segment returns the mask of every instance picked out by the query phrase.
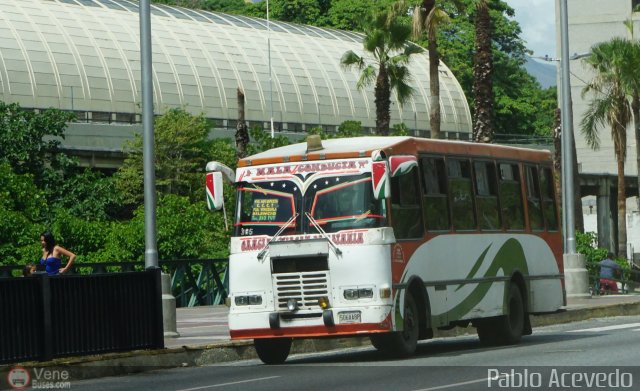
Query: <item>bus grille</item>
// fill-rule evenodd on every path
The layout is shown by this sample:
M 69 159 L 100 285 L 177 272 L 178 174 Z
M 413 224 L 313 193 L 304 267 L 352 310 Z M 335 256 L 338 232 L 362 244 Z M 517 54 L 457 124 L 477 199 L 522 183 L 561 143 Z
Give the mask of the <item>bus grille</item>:
M 318 299 L 323 296 L 328 296 L 328 276 L 327 272 L 303 272 L 301 273 L 285 273 L 273 275 L 274 283 L 276 287 L 277 303 L 278 310 L 287 309 L 287 301 L 292 298 L 296 299 L 299 310 L 319 309 Z

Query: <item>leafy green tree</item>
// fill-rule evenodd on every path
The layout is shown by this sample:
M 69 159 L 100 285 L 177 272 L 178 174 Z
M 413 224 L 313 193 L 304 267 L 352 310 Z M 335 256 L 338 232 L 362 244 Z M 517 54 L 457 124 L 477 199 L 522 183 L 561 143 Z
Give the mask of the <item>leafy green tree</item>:
M 183 195 L 194 197 L 200 197 L 203 173 L 206 163 L 211 158 L 207 154 L 211 143 L 208 139 L 208 128 L 206 120 L 202 115 L 194 116 L 182 109 L 171 109 L 155 120 L 154 133 L 156 180 L 157 190 L 163 193 Z M 122 196 L 125 204 L 136 206 L 143 202 L 143 179 L 142 138 L 139 134 L 126 147 L 129 153 L 123 164 L 116 174 L 116 187 Z
M 357 137 L 364 136 L 363 132 L 363 128 L 361 122 L 352 120 L 348 120 L 341 123 L 338 128 L 337 133 L 337 138 L 352 137 Z
M 413 93 L 413 89 L 408 83 L 410 76 L 408 65 L 411 55 L 423 52 L 422 48 L 410 43 L 411 27 L 399 19 L 391 17 L 391 11 L 387 10 L 374 16 L 367 28 L 363 42 L 364 50 L 373 57 L 374 64 L 367 64 L 365 58 L 350 50 L 343 55 L 341 63 L 346 69 L 354 67 L 361 71 L 360 77 L 357 84 L 358 89 L 362 89 L 375 81 L 376 127 L 378 134 L 385 136 L 389 134 L 390 118 L 391 92 L 395 91 L 398 103 L 402 105 Z
M 36 184 L 44 188 L 57 186 L 66 171 L 71 167 L 75 167 L 75 161 L 67 156 L 60 148 L 67 122 L 74 118 L 73 114 L 54 109 L 45 110 L 38 113 L 23 109 L 16 103 L 8 104 L 0 101 L 0 162 L 8 163 L 16 174 L 32 174 Z
M 410 129 L 404 123 L 400 123 L 398 124 L 394 124 L 391 133 L 392 136 L 408 136 L 410 133 Z
M 207 210 L 204 200 L 196 202 L 191 201 L 188 197 L 171 194 L 164 194 L 158 198 L 157 212 L 158 242 L 158 255 L 160 259 L 213 258 L 219 258 L 228 256 L 229 233 L 225 229 L 222 213 L 212 213 Z M 117 222 L 111 223 L 102 248 L 91 254 L 91 258 L 100 261 L 135 260 L 144 260 L 145 245 L 144 236 L 144 206 L 140 206 L 134 213 L 133 219 L 125 222 Z
M 0 264 L 22 264 L 39 259 L 37 250 L 41 247 L 38 240 L 42 228 L 40 223 L 43 219 L 43 214 L 46 209 L 46 201 L 44 192 L 37 188 L 31 174 L 15 174 L 8 163 L 0 163 Z
M 632 120 L 632 109 L 627 96 L 627 91 L 624 76 L 627 71 L 628 58 L 634 54 L 628 53 L 633 49 L 628 40 L 616 37 L 609 41 L 596 44 L 592 47 L 588 56 L 583 60 L 591 69 L 594 73 L 594 78 L 583 88 L 583 99 L 588 93 L 593 93 L 593 97 L 581 121 L 581 131 L 590 147 L 596 151 L 600 145 L 599 131 L 601 127 L 606 125 L 610 126 L 617 166 L 618 242 L 615 251 L 622 257 L 626 252 L 627 233 L 626 228 L 626 201 L 624 169 L 626 156 L 627 137 L 626 129 Z
M 249 155 L 251 155 L 277 147 L 289 145 L 290 141 L 285 136 L 279 135 L 272 138 L 269 133 L 258 126 L 254 126 L 250 131 L 250 139 L 253 141 L 248 146 Z
M 345 30 L 365 31 L 366 26 L 366 22 L 371 14 L 383 11 L 391 6 L 397 0 L 382 0 L 373 2 L 364 0 L 342 0 L 340 1 L 332 1 L 323 25 L 317 25 L 320 27 L 326 27 Z M 312 20 L 309 24 L 315 24 Z
M 521 30 L 517 22 L 513 19 L 514 11 L 506 2 L 499 0 L 491 0 L 490 12 L 492 31 L 491 38 L 492 42 L 493 70 L 492 77 L 494 96 L 494 116 L 493 121 L 495 134 L 537 134 L 546 135 L 553 126 L 553 116 L 557 104 L 555 88 L 542 91 L 539 84 L 523 67 L 526 61 L 527 50 L 520 36 Z M 473 91 L 474 75 L 473 66 L 475 30 L 473 8 L 473 0 L 460 0 L 462 7 L 456 7 L 455 3 L 446 2 L 441 5 L 451 18 L 451 22 L 438 29 L 438 49 L 445 64 L 449 67 L 460 83 L 468 100 L 472 113 L 477 109 Z M 426 46 L 427 42 L 417 42 Z

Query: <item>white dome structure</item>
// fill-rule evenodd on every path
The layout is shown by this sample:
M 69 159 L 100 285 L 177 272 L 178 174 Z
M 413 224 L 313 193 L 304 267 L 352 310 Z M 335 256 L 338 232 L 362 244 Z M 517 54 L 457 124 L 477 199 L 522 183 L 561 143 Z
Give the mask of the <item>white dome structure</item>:
M 346 120 L 360 121 L 367 128 L 375 128 L 375 108 L 373 87 L 360 91 L 355 87 L 359 76 L 356 70 L 345 71 L 340 65 L 340 58 L 348 49 L 363 54 L 361 34 L 271 21 L 267 30 L 267 20 L 152 4 L 151 12 L 154 101 L 155 113 L 160 114 L 169 108 L 182 107 L 195 114 L 204 114 L 216 128 L 234 128 L 237 117 L 236 88 L 242 88 L 246 97 L 246 118 L 250 125 L 258 124 L 267 127 L 272 112 L 277 131 L 299 132 L 319 125 L 330 131 Z M 6 102 L 16 102 L 25 108 L 41 109 L 50 107 L 77 112 L 79 122 L 90 123 L 108 122 L 134 124 L 140 122 L 141 100 L 138 2 L 124 0 L 0 0 L 0 99 Z M 418 134 L 429 130 L 428 108 L 429 81 L 428 56 L 426 52 L 413 57 L 410 67 L 416 94 L 401 108 L 392 96 L 391 124 L 403 123 Z M 447 67 L 440 63 L 442 131 L 451 138 L 467 139 L 471 128 L 471 118 L 467 101 L 460 85 Z

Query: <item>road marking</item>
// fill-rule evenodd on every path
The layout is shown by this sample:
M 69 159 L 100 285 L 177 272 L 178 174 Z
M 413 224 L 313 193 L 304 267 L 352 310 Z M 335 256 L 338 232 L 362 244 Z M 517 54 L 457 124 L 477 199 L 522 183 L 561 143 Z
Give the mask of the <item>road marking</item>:
M 457 387 L 465 385 L 479 383 L 483 382 L 487 382 L 490 380 L 487 378 L 480 378 L 482 379 L 472 380 L 464 382 L 455 383 L 432 387 L 422 389 L 414 390 L 415 391 L 429 391 L 438 390 Z M 502 374 L 491 381 L 496 381 L 500 379 L 509 377 L 512 375 Z
M 576 330 L 572 330 L 566 331 L 571 333 L 580 332 L 594 332 L 605 331 L 632 328 L 640 326 L 640 323 L 633 323 L 631 324 L 618 325 L 599 327 Z
M 204 389 L 209 388 L 221 387 L 231 385 L 253 382 L 272 379 L 281 377 L 279 376 L 269 376 L 271 377 L 267 377 L 252 379 L 242 380 L 240 381 L 218 384 L 203 386 L 196 387 L 192 388 L 177 390 L 175 391 L 191 391 Z

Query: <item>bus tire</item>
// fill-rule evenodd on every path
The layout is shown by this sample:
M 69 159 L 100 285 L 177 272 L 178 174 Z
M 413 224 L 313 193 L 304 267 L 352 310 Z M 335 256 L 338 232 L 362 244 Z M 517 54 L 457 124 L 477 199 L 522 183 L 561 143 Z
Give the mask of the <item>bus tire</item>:
M 254 346 L 258 356 L 263 363 L 270 365 L 284 363 L 290 352 L 292 342 L 292 338 L 272 338 L 268 339 L 254 339 Z
M 525 323 L 525 308 L 522 294 L 517 284 L 511 282 L 509 288 L 509 294 L 507 303 L 508 307 L 508 313 L 498 319 L 497 338 L 497 343 L 504 345 L 510 345 L 518 343 L 523 335 Z
M 413 354 L 416 350 L 419 333 L 419 320 L 418 307 L 411 293 L 407 292 L 405 295 L 404 312 L 403 331 L 381 334 L 374 334 L 370 336 L 371 343 L 376 349 L 384 353 L 397 357 L 407 357 Z

